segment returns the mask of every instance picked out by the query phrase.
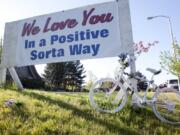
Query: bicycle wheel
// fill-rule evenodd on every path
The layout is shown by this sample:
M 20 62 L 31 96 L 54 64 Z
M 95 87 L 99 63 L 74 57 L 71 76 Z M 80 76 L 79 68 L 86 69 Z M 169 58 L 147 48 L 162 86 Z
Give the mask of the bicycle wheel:
M 156 116 L 162 121 L 167 123 L 176 125 L 180 125 L 180 93 L 177 91 L 173 89 L 167 88 L 163 88 L 155 93 L 154 97 L 153 110 Z
M 90 102 L 93 108 L 100 112 L 103 112 L 114 113 L 122 109 L 124 106 L 127 100 L 127 94 L 125 90 L 124 90 L 122 85 L 115 80 L 110 78 L 105 78 L 96 82 L 91 89 L 89 94 Z

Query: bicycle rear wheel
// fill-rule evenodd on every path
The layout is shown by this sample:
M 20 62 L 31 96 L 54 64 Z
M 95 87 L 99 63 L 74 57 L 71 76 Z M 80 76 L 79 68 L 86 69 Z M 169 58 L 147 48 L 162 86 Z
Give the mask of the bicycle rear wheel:
M 90 102 L 93 108 L 100 112 L 103 112 L 114 113 L 122 109 L 124 106 L 127 100 L 127 95 L 126 91 L 122 88 L 123 86 L 115 80 L 110 78 L 105 78 L 96 82 L 91 89 L 89 94 Z
M 176 125 L 180 125 L 180 93 L 177 91 L 173 89 L 167 88 L 163 88 L 155 93 L 154 97 L 153 110 L 156 116 L 162 121 L 167 123 Z

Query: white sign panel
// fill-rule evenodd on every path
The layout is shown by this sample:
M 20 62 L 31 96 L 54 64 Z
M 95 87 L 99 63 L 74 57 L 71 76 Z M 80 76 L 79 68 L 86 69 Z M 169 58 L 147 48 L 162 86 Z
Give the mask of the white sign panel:
M 96 58 L 116 56 L 125 51 L 123 48 L 120 36 L 120 28 L 118 10 L 118 6 L 117 2 L 107 2 L 109 3 L 98 4 L 75 9 L 40 16 L 13 22 L 6 23 L 5 28 L 4 42 L 3 51 L 3 64 L 5 67 L 30 65 L 47 63 L 67 61 Z

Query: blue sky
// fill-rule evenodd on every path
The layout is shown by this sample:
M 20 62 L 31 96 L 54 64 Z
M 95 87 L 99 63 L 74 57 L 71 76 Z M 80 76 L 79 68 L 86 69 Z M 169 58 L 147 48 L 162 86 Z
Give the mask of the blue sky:
M 174 36 L 179 44 L 180 40 L 180 26 L 179 28 L 180 20 L 180 14 L 178 14 L 180 9 L 180 1 L 178 0 L 134 0 L 129 0 L 130 4 L 131 18 L 134 42 L 143 41 L 146 43 L 151 42 L 155 40 L 159 41 L 159 44 L 154 47 L 152 47 L 150 51 L 146 54 L 142 54 L 138 59 L 136 63 L 137 69 L 142 72 L 149 77 L 149 73 L 144 70 L 148 67 L 159 69 L 160 68 L 159 61 L 160 61 L 159 56 L 161 51 L 167 50 L 171 50 L 171 39 L 170 35 L 169 30 L 168 20 L 164 18 L 158 18 L 151 20 L 145 19 L 149 16 L 161 15 L 165 15 L 171 17 L 173 29 Z M 34 16 L 65 10 L 91 4 L 99 3 L 109 1 L 111 0 L 45 0 L 47 1 L 41 0 L 31 0 L 27 1 L 23 0 L 1 0 L 0 9 L 0 36 L 3 36 L 3 31 L 5 22 L 8 22 L 22 19 Z M 114 76 L 114 72 L 118 66 L 117 58 L 106 58 L 104 59 L 88 60 L 82 61 L 88 74 L 89 71 L 92 71 L 98 78 L 103 77 L 110 76 Z M 157 83 L 163 82 L 169 78 L 174 77 L 163 71 L 163 73 L 156 78 Z M 38 71 L 42 72 L 43 67 L 38 65 Z

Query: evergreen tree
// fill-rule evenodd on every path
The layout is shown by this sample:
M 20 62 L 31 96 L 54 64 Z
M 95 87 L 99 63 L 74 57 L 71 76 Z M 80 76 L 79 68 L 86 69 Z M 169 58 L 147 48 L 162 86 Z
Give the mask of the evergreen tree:
M 52 64 L 47 64 L 46 69 L 45 67 L 45 71 L 43 75 L 45 79 L 46 85 L 52 88 L 62 88 L 63 90 L 64 86 L 62 86 L 63 82 L 62 84 L 64 77 L 65 67 L 65 63 L 50 63 Z
M 74 80 L 74 84 L 76 87 L 76 89 L 80 89 L 82 85 L 84 82 L 84 80 L 83 80 L 86 76 L 83 74 L 85 73 L 83 65 L 79 62 L 81 61 L 75 61 L 73 64 L 74 68 L 72 73 L 74 73 L 72 80 L 73 78 Z
M 45 69 L 45 74 L 43 75 L 46 81 L 46 84 L 52 88 L 56 88 L 66 90 L 72 90 L 74 91 L 76 89 L 80 90 L 82 85 L 84 82 L 84 80 L 82 80 L 86 77 L 82 74 L 84 74 L 84 70 L 83 65 L 79 62 L 81 61 L 73 61 L 69 62 L 65 62 L 57 63 L 47 64 L 46 68 Z

